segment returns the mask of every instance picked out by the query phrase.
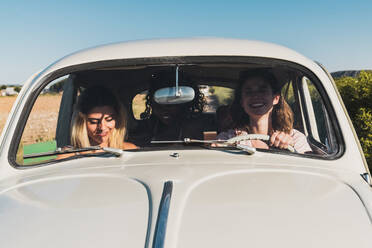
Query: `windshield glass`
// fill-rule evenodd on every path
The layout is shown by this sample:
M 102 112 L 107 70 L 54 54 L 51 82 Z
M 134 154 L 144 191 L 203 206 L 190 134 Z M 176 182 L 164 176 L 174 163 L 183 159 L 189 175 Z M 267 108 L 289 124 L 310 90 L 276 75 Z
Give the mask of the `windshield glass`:
M 323 157 L 332 155 L 337 152 L 339 145 L 336 138 L 334 125 L 324 102 L 320 83 L 314 80 L 311 76 L 289 66 L 273 66 L 271 59 L 269 64 L 221 64 L 150 65 L 136 69 L 121 67 L 102 70 L 96 69 L 75 72 L 53 80 L 43 89 L 34 102 L 19 142 L 16 159 L 17 165 L 31 165 L 79 156 L 83 153 L 73 149 L 96 147 L 92 149 L 86 149 L 83 154 L 102 154 L 103 150 L 97 149 L 106 147 L 127 151 L 142 151 L 180 147 L 190 149 L 207 147 L 217 149 L 250 147 L 262 151 L 271 151 Z M 172 99 L 172 104 L 166 101 L 155 101 L 154 96 L 161 89 L 163 99 Z M 193 94 L 178 96 L 178 89 L 187 89 Z

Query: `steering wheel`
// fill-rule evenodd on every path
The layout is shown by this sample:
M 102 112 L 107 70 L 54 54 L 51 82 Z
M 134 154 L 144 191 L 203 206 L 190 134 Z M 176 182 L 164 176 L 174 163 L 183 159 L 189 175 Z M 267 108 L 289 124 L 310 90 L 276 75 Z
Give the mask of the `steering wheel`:
M 240 141 L 249 140 L 257 140 L 268 141 L 270 140 L 270 136 L 269 135 L 259 134 L 244 134 L 233 137 L 227 140 L 226 143 L 230 144 L 234 144 L 240 142 Z M 296 152 L 296 151 L 293 146 L 289 145 L 287 146 L 289 147 L 285 148 L 291 152 Z

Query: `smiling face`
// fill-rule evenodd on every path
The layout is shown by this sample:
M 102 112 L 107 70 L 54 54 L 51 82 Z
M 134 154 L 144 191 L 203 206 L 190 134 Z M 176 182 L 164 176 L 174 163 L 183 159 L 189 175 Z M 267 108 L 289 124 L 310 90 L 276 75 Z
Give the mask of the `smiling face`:
M 259 118 L 263 116 L 272 112 L 273 106 L 279 102 L 280 96 L 278 95 L 274 95 L 271 85 L 262 78 L 258 77 L 253 77 L 246 80 L 242 86 L 241 105 L 245 112 L 252 118 Z
M 87 120 L 86 124 L 88 136 L 90 141 L 91 145 L 95 146 L 98 145 L 102 147 L 107 147 L 109 142 L 109 138 L 115 128 L 116 122 L 115 117 L 115 113 L 114 109 L 110 106 L 101 106 L 95 107 L 87 114 Z

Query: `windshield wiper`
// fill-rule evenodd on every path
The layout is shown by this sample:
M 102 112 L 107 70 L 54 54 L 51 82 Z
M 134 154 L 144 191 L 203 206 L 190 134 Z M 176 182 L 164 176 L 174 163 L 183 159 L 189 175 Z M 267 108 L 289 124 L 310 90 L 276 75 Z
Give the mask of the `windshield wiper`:
M 213 143 L 223 143 L 226 141 L 218 140 L 201 140 L 195 139 L 185 138 L 182 140 L 155 140 L 151 141 L 151 144 L 173 144 L 171 143 L 180 144 L 198 143 L 206 144 Z
M 214 148 L 223 147 L 233 147 L 246 152 L 250 155 L 254 154 L 256 152 L 256 148 L 246 145 L 240 144 L 235 142 L 235 140 L 200 140 L 196 139 L 184 138 L 183 140 L 165 141 L 151 141 L 152 144 L 203 144 L 216 144 L 216 146 L 215 147 L 211 146 Z
M 62 154 L 77 153 L 91 151 L 99 150 L 103 150 L 104 152 L 114 154 L 114 155 L 119 157 L 124 153 L 123 150 L 115 148 L 106 147 L 94 146 L 89 146 L 91 147 L 77 148 L 70 147 L 64 148 L 57 148 L 55 151 L 38 153 L 24 155 L 23 157 L 24 159 L 41 157 L 48 156 L 58 155 Z M 85 155 L 83 154 L 78 154 L 81 155 Z M 88 152 L 87 155 L 89 154 Z
M 228 147 L 234 147 L 238 149 L 242 150 L 248 153 L 249 154 L 253 154 L 256 152 L 256 148 L 247 145 L 241 144 L 240 143 L 241 141 L 250 140 L 261 140 L 265 142 L 267 142 L 270 140 L 270 136 L 262 134 L 242 134 L 244 135 L 239 135 L 234 137 L 227 140 L 201 140 L 186 138 L 183 139 L 185 140 L 167 141 L 151 141 L 151 143 L 159 144 L 163 143 L 179 143 L 184 144 L 193 143 L 212 144 L 216 144 L 215 147 L 219 147 L 223 146 Z M 297 152 L 294 148 L 293 146 L 289 145 L 286 149 L 290 151 L 291 152 L 295 153 Z

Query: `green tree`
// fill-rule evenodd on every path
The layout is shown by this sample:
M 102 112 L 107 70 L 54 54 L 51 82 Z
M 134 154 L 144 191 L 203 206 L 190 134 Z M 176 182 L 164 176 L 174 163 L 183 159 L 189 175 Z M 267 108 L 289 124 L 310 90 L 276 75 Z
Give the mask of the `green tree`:
M 61 80 L 52 85 L 49 89 L 51 92 L 58 93 L 62 91 L 63 89 L 63 87 L 65 83 L 68 80 L 65 78 Z
M 357 78 L 349 77 L 343 77 L 335 80 L 336 84 L 344 102 L 359 138 L 362 147 L 368 164 L 371 169 L 372 167 L 372 71 L 361 71 Z
M 21 87 L 20 86 L 16 86 L 15 88 L 14 86 L 14 90 L 19 93 L 21 91 Z
M 8 87 L 5 85 L 1 85 L 0 88 L 0 90 L 6 89 Z

